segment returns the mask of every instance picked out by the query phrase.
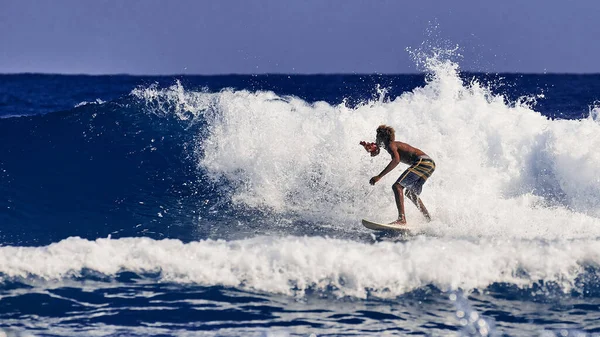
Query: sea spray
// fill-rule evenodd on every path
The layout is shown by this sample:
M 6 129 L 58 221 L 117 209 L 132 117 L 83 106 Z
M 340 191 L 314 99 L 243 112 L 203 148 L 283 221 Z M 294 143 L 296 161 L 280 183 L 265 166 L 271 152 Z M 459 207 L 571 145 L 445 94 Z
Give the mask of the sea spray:
M 386 100 L 377 99 L 350 107 L 345 104 L 331 105 L 325 102 L 307 102 L 295 96 L 281 96 L 267 91 L 225 90 L 214 93 L 185 90 L 179 82 L 167 89 L 137 89 L 132 93 L 160 111 L 165 105 L 177 107 L 174 113 L 186 120 L 202 120 L 206 125 L 197 136 L 197 164 L 212 180 L 226 180 L 229 198 L 238 205 L 276 215 L 292 216 L 305 220 L 343 226 L 358 226 L 358 219 L 367 218 L 377 221 L 394 220 L 396 211 L 391 186 L 403 169 L 402 165 L 382 179 L 375 188 L 368 185 L 369 178 L 380 172 L 390 160 L 385 152 L 372 159 L 357 145 L 360 140 L 373 140 L 375 128 L 382 123 L 395 127 L 397 138 L 423 150 L 435 160 L 438 169 L 425 185 L 421 196 L 435 220 L 427 225 L 415 208 L 407 206 L 408 222 L 432 234 L 459 237 L 475 236 L 531 238 L 600 237 L 600 183 L 595 170 L 600 164 L 600 154 L 594 150 L 600 146 L 600 126 L 593 118 L 578 120 L 551 120 L 532 109 L 530 101 L 510 102 L 478 81 L 464 82 L 459 75 L 457 63 L 434 58 L 427 59 L 426 66 L 431 75 L 425 85 Z M 563 230 L 566 223 L 569 228 L 568 234 Z
M 235 241 L 208 240 L 186 243 L 176 240 L 154 240 L 147 238 L 99 239 L 91 241 L 73 237 L 45 247 L 0 247 L 0 275 L 3 282 L 13 281 L 38 284 L 42 281 L 54 283 L 90 277 L 109 282 L 123 273 L 132 273 L 153 282 L 229 287 L 274 294 L 302 297 L 307 293 L 329 294 L 335 298 L 370 298 L 393 299 L 415 290 L 430 286 L 445 291 L 464 291 L 483 290 L 495 284 L 509 284 L 521 289 L 536 287 L 540 284 L 554 284 L 557 290 L 566 293 L 586 287 L 585 278 L 586 268 L 600 265 L 600 242 L 576 241 L 547 243 L 524 240 L 476 240 L 440 239 L 423 237 L 405 242 L 382 242 L 374 244 L 318 237 L 259 237 Z

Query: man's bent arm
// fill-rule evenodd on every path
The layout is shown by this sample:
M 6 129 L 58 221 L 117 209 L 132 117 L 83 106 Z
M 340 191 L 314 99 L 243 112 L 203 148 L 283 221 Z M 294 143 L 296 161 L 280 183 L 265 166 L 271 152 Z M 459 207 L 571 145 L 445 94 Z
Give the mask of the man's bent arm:
M 399 164 L 400 160 L 399 153 L 398 155 L 397 151 L 393 151 L 392 155 L 391 153 L 392 158 L 390 162 L 386 167 L 378 176 L 381 178 L 391 171 Z

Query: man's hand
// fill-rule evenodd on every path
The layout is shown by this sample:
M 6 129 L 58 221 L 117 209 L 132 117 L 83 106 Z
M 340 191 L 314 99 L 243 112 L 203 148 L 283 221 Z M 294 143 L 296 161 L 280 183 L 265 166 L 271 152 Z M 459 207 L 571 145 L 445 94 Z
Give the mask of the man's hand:
M 372 157 L 376 156 L 379 154 L 380 150 L 379 146 L 375 143 L 370 143 L 363 141 L 362 140 L 359 144 L 363 146 L 366 151 L 369 152 Z
M 375 176 L 371 178 L 369 182 L 371 185 L 375 185 L 375 183 L 377 183 L 381 178 L 379 176 Z

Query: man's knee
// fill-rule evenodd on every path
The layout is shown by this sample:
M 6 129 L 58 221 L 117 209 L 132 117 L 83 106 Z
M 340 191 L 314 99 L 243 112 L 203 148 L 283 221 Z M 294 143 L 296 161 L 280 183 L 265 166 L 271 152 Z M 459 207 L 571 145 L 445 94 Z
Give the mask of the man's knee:
M 392 189 L 397 192 L 402 193 L 403 189 L 402 185 L 399 184 L 399 183 L 395 183 L 392 185 Z

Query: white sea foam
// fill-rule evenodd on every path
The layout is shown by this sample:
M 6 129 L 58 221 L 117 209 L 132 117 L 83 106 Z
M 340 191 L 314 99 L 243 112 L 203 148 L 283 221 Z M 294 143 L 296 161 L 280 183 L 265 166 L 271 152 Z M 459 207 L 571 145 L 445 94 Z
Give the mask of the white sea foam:
M 594 121 L 598 123 L 600 123 L 600 101 L 596 101 L 590 108 L 589 119 Z
M 387 165 L 389 158 L 385 153 L 373 159 L 357 144 L 361 140 L 374 140 L 375 129 L 380 123 L 395 126 L 397 139 L 423 149 L 436 161 L 437 170 L 425 185 L 422 197 L 435 220 L 426 225 L 413 205 L 407 205 L 407 216 L 410 224 L 428 232 L 447 237 L 481 237 L 547 239 L 600 237 L 600 151 L 600 125 L 597 121 L 597 107 L 592 108 L 589 118 L 577 120 L 550 120 L 530 107 L 525 100 L 510 102 L 475 81 L 465 85 L 458 75 L 456 62 L 429 60 L 425 63 L 431 73 L 427 84 L 386 102 L 380 99 L 354 107 L 343 104 L 333 106 L 324 102 L 307 102 L 296 97 L 282 97 L 272 92 L 224 91 L 216 93 L 187 91 L 178 83 L 167 89 L 150 88 L 138 89 L 132 93 L 157 109 L 157 113 L 174 113 L 182 119 L 199 118 L 206 120 L 207 126 L 198 138 L 198 165 L 216 179 L 225 178 L 230 182 L 233 201 L 251 207 L 266 208 L 281 214 L 295 214 L 304 219 L 346 224 L 351 223 L 360 230 L 357 219 L 364 217 L 381 221 L 394 220 L 396 213 L 391 186 L 405 167 L 398 168 L 372 187 L 368 184 L 369 178 L 379 173 Z
M 94 101 L 83 101 L 79 103 L 74 106 L 75 108 L 88 105 L 101 105 L 107 102 L 102 100 L 98 98 Z
M 6 114 L 8 115 L 4 115 L 0 116 L 0 119 L 17 118 L 29 116 L 31 115 L 23 114 Z
M 73 237 L 45 247 L 0 247 L 0 272 L 3 279 L 62 281 L 79 276 L 85 270 L 112 276 L 125 271 L 151 275 L 153 281 L 210 286 L 222 286 L 301 297 L 307 290 L 331 293 L 337 296 L 392 298 L 430 284 L 447 291 L 457 289 L 483 289 L 496 282 L 504 282 L 521 287 L 527 287 L 539 281 L 555 282 L 565 290 L 571 289 L 584 268 L 600 264 L 600 241 L 561 241 L 549 243 L 521 240 L 485 240 L 471 241 L 454 239 L 421 237 L 407 242 L 383 242 L 372 244 L 318 237 L 262 237 L 233 241 L 200 241 L 185 244 L 177 240 L 156 241 L 148 238 L 101 239 L 90 241 Z
M 131 92 L 159 114 L 173 114 L 184 120 L 204 120 L 208 124 L 198 136 L 198 164 L 211 178 L 228 180 L 233 201 L 248 207 L 262 208 L 350 231 L 367 231 L 356 221 L 363 217 L 384 221 L 393 219 L 396 214 L 391 186 L 403 168 L 383 178 L 375 188 L 368 184 L 369 178 L 379 173 L 390 160 L 385 154 L 372 158 L 357 144 L 361 140 L 374 140 L 375 129 L 380 123 L 395 126 L 397 138 L 425 150 L 436 162 L 438 168 L 426 184 L 422 196 L 435 220 L 425 224 L 414 207 L 407 206 L 407 217 L 414 232 L 427 234 L 411 241 L 370 244 L 325 238 L 264 237 L 233 241 L 202 241 L 184 245 L 177 241 L 154 242 L 147 239 L 83 241 L 76 239 L 58 245 L 83 245 L 86 252 L 106 244 L 110 253 L 98 253 L 117 260 L 99 259 L 100 265 L 89 268 L 110 274 L 122 270 L 160 270 L 163 281 L 232 286 L 267 292 L 300 295 L 308 290 L 331 291 L 340 296 L 363 296 L 394 297 L 430 284 L 442 289 L 482 289 L 499 281 L 527 288 L 538 281 L 555 282 L 565 290 L 572 288 L 584 268 L 600 264 L 600 177 L 595 169 L 600 166 L 600 125 L 596 107 L 590 108 L 590 117 L 578 120 L 550 120 L 534 110 L 528 98 L 511 103 L 476 81 L 466 84 L 459 78 L 457 63 L 437 60 L 425 61 L 431 73 L 427 84 L 388 101 L 380 98 L 354 107 L 313 102 L 274 93 L 226 90 L 216 93 L 185 90 L 179 82 L 167 89 L 152 87 Z M 49 278 L 90 267 L 68 265 L 59 273 L 33 274 Z M 22 275 L 18 268 L 7 275 Z

